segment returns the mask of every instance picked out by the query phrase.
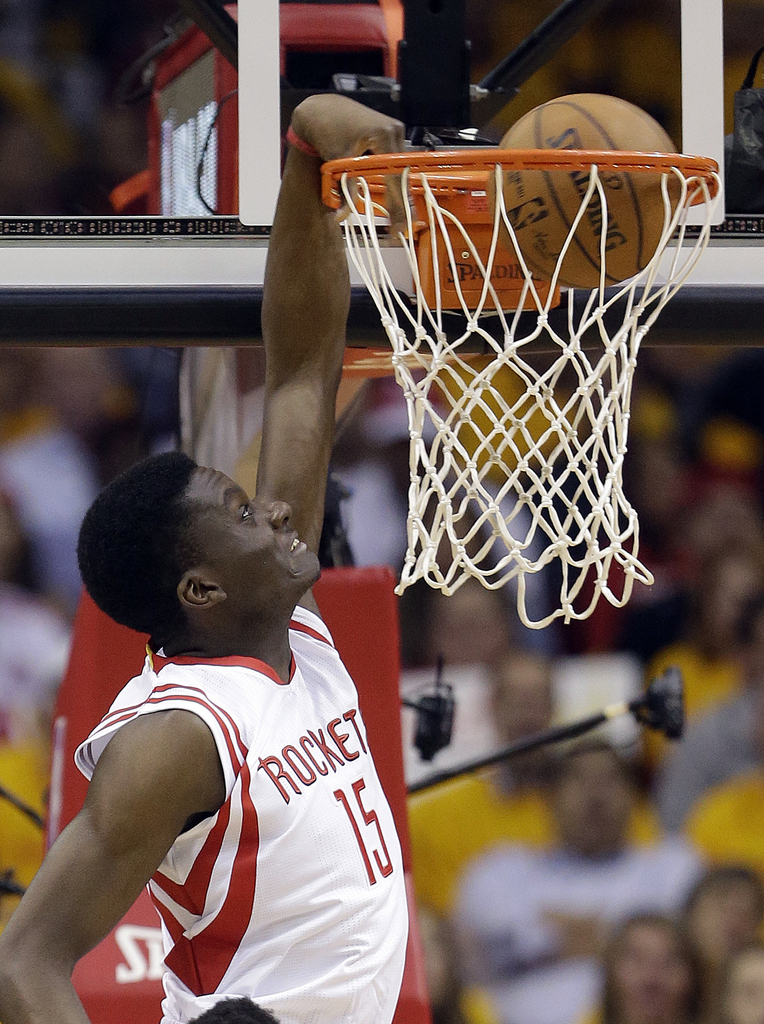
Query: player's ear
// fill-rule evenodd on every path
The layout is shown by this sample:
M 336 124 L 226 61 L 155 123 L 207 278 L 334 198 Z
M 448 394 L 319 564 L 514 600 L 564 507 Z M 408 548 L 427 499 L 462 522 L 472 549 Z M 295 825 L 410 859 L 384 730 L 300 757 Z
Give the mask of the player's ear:
M 200 610 L 211 607 L 225 600 L 227 595 L 221 586 L 202 570 L 197 568 L 185 571 L 177 587 L 177 595 L 182 605 L 190 610 L 195 609 Z

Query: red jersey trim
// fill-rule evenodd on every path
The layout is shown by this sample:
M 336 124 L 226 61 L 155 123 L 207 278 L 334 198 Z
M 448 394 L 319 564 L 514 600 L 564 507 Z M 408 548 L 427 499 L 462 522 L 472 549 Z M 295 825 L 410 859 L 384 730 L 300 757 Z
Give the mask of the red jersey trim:
M 213 702 L 201 688 L 188 685 L 168 683 L 160 685 L 154 688 L 146 699 L 137 704 L 116 710 L 105 715 L 96 730 L 100 730 L 104 727 L 113 725 L 119 716 L 120 721 L 126 714 L 134 712 L 142 707 L 156 694 L 164 694 L 167 699 L 177 699 L 181 700 L 188 698 L 199 702 L 199 698 L 188 695 L 200 694 L 202 699 L 200 702 L 205 706 L 220 720 L 219 716 L 224 717 L 235 737 L 242 759 L 247 756 L 248 749 L 242 740 L 237 724 L 228 711 Z M 225 729 L 224 723 L 220 722 L 221 726 Z M 178 691 L 172 694 L 172 690 Z
M 244 667 L 261 673 L 280 685 L 288 685 L 294 675 L 294 661 L 293 657 L 290 667 L 290 676 L 288 681 L 282 680 L 271 666 L 266 663 L 255 658 L 234 655 L 216 658 L 180 655 L 167 658 L 151 652 L 150 657 L 152 668 L 158 675 L 167 664 L 188 665 L 208 665 L 212 667 Z
M 183 932 L 182 926 L 171 911 L 160 901 L 152 890 L 151 885 L 148 886 L 149 895 L 155 908 L 166 928 L 174 944 L 182 938 Z
M 290 622 L 289 629 L 302 633 L 331 647 L 334 648 L 333 643 L 325 636 L 313 628 L 293 619 Z
M 221 716 L 225 712 L 220 712 L 205 699 L 187 694 L 160 694 L 153 690 L 151 695 L 137 707 L 138 709 L 147 705 L 173 704 L 177 707 L 179 703 L 195 704 L 206 708 L 214 716 L 222 731 L 234 773 L 237 774 L 241 766 L 240 761 L 246 758 L 247 751 L 238 735 L 236 737 L 239 748 L 239 756 L 237 756 L 236 746 L 231 738 L 230 729 Z M 111 719 L 108 724 L 110 728 L 137 717 L 137 708 L 124 711 L 119 717 Z M 233 728 L 237 731 L 234 723 Z
M 224 837 L 229 823 L 231 806 L 230 799 L 221 807 L 218 819 L 205 841 L 193 864 L 186 881 L 181 884 L 174 882 L 160 871 L 156 872 L 152 879 L 155 885 L 176 903 L 190 913 L 198 917 L 203 914 L 210 882 L 216 861 L 222 847 Z
M 254 904 L 259 843 L 259 825 L 256 811 L 249 792 L 250 778 L 249 768 L 246 762 L 242 769 L 242 829 L 225 899 L 221 910 L 203 931 L 191 938 L 183 934 L 165 958 L 166 965 L 195 995 L 208 994 L 216 991 L 241 943 L 250 921 Z

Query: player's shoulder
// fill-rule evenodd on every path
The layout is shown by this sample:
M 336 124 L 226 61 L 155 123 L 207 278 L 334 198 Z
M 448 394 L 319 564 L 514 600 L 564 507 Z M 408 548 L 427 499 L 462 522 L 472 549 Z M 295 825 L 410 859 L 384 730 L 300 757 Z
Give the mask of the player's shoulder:
M 175 658 L 163 664 L 155 662 L 156 675 L 153 688 L 141 710 L 143 714 L 162 708 L 181 708 L 195 712 L 224 737 L 233 750 L 246 752 L 254 743 L 263 723 L 279 713 L 281 698 L 292 680 L 283 680 L 270 665 L 255 658 L 244 656 L 229 656 L 215 659 Z
M 311 643 L 336 650 L 333 638 L 330 631 L 320 615 L 306 607 L 299 605 L 293 611 L 289 625 L 290 635 L 290 643 L 295 644 Z
M 234 746 L 242 748 L 247 722 L 247 707 L 256 688 L 246 685 L 246 669 L 262 670 L 260 675 L 275 674 L 268 666 L 260 663 L 247 665 L 248 659 L 209 659 L 186 657 L 169 658 L 148 649 L 142 672 L 127 682 L 117 695 L 111 706 L 78 749 L 76 759 L 82 770 L 91 772 L 105 745 L 128 723 L 162 711 L 189 711 L 226 735 Z

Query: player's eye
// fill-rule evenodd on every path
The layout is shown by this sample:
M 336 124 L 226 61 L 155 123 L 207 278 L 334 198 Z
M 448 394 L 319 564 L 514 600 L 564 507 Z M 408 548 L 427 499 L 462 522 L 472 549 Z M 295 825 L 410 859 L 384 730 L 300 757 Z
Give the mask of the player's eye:
M 240 507 L 240 515 L 242 520 L 250 519 L 253 513 L 251 508 L 249 504 L 245 504 Z

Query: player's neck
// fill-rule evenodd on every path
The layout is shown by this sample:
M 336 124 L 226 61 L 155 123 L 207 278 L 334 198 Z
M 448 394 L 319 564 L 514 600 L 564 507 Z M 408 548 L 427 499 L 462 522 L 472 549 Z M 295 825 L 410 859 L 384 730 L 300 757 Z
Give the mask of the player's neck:
M 214 630 L 210 632 L 197 630 L 167 641 L 163 645 L 164 654 L 168 657 L 183 655 L 202 658 L 246 657 L 262 661 L 274 670 L 281 680 L 288 681 L 291 667 L 291 651 L 288 634 L 289 620 L 277 623 L 258 624 L 259 628 L 253 628 L 251 624 L 245 630 L 237 631 Z

